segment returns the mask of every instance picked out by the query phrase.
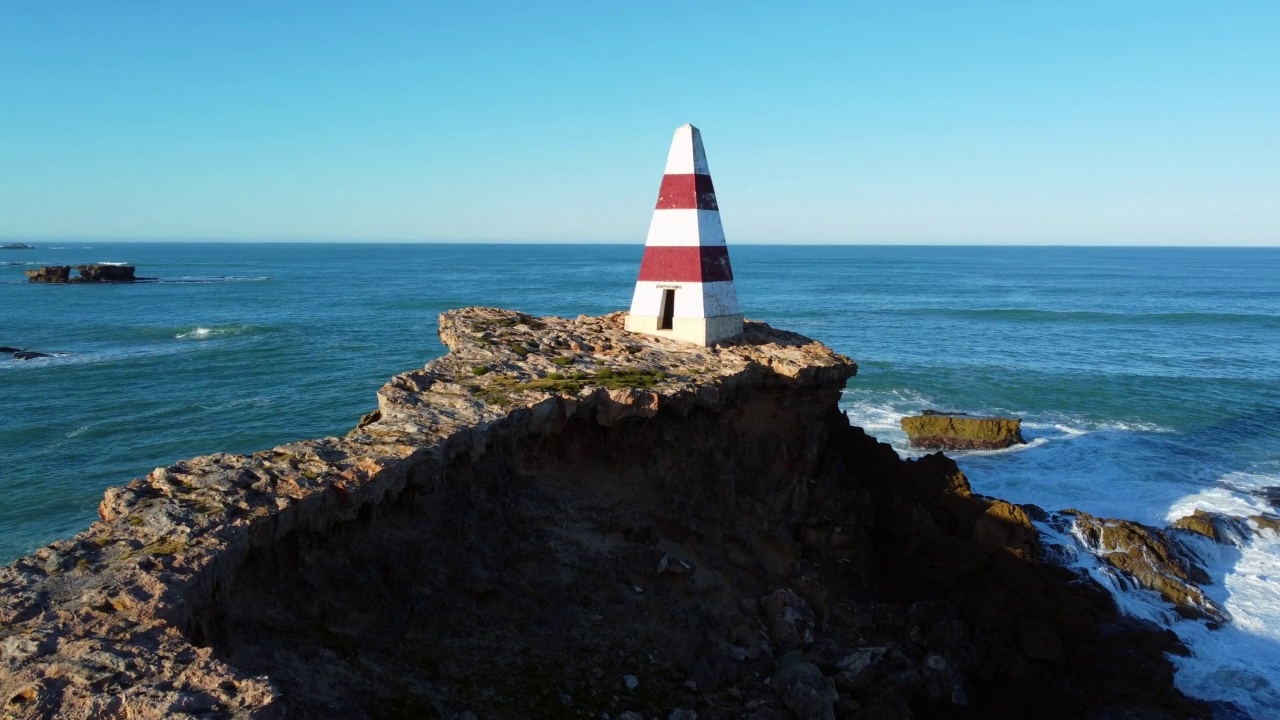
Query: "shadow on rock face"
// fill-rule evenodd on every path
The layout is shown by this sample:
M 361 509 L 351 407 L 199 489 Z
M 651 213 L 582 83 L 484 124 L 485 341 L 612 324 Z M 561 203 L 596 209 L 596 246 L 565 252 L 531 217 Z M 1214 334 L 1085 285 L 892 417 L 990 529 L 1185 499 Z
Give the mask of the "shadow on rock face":
M 1172 635 L 1121 619 L 1104 589 L 1071 571 L 1041 562 L 1038 537 L 1024 509 L 974 494 L 953 461 L 939 454 L 908 462 L 849 423 L 836 404 L 855 363 L 797 335 L 754 324 L 734 344 L 702 349 L 623 332 L 621 316 L 542 319 L 489 307 L 442 314 L 441 337 L 451 352 L 420 370 L 398 375 L 379 391 L 379 406 L 347 437 L 301 441 L 250 455 L 218 454 L 182 461 L 106 493 L 92 528 L 0 569 L 0 695 L 5 714 L 25 718 L 93 716 L 127 707 L 132 717 L 327 718 L 771 718 L 1202 717 L 1208 711 L 1175 691 L 1166 653 L 1182 650 Z
M 745 708 L 775 708 L 798 717 L 988 717 L 996 713 L 1075 718 L 1111 704 L 1139 703 L 1171 716 L 1195 716 L 1199 711 L 1174 691 L 1163 652 L 1178 647 L 1173 637 L 1120 619 L 1107 595 L 1064 569 L 1038 564 L 1038 537 L 1022 508 L 972 495 L 962 473 L 941 454 L 906 463 L 834 413 L 835 397 L 777 389 L 754 391 L 724 411 L 623 420 L 606 427 L 589 418 L 560 416 L 535 435 L 492 435 L 483 447 L 421 477 L 394 501 L 370 509 L 326 536 L 295 533 L 268 552 L 251 554 L 204 640 L 233 666 L 277 680 L 293 717 L 449 716 L 466 711 L 497 718 L 597 717 L 632 712 L 652 718 L 690 707 L 702 718 L 740 717 Z

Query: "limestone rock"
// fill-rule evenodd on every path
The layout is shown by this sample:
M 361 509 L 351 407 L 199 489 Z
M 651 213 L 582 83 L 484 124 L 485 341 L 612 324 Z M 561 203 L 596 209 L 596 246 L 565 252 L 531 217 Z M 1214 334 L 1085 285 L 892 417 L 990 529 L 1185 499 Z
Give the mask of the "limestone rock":
M 1217 543 L 1242 546 L 1249 533 L 1246 519 L 1197 509 L 1192 514 L 1176 520 L 1171 527 L 1177 530 L 1182 530 L 1207 537 Z
M 78 265 L 77 268 L 79 275 L 74 281 L 85 282 L 135 282 L 135 267 L 124 265 Z
M 70 266 L 48 266 L 25 271 L 25 275 L 29 278 L 29 282 L 38 283 L 64 283 L 69 281 L 70 277 Z
M 135 267 L 122 265 L 103 265 L 92 264 L 75 266 L 78 274 L 72 278 L 70 272 L 72 266 L 48 266 L 25 271 L 30 283 L 57 283 L 80 282 L 100 283 L 105 282 L 132 282 L 136 280 L 135 273 Z
M 942 413 L 935 411 L 925 411 L 922 415 L 903 417 L 900 424 L 910 439 L 913 447 L 949 450 L 980 450 L 999 449 L 1025 443 L 1020 431 L 1021 419 L 990 417 L 974 417 L 961 413 Z
M 1210 583 L 1210 578 L 1193 553 L 1164 531 L 1127 520 L 1097 518 L 1079 511 L 1069 510 L 1063 514 L 1073 517 L 1076 529 L 1100 558 L 1121 572 L 1139 586 L 1157 592 L 1176 607 L 1179 613 L 1189 618 L 1207 618 L 1219 623 L 1228 620 L 1226 612 L 1206 596 L 1197 585 Z
M 1177 693 L 1165 653 L 1180 651 L 1175 638 L 1123 622 L 1106 592 L 1086 578 L 1039 560 L 1032 528 L 1020 508 L 975 495 L 953 461 L 939 454 L 908 461 L 850 424 L 837 405 L 856 364 L 813 340 L 751 321 L 733 342 L 704 349 L 624 332 L 621 317 L 539 318 L 489 307 L 442 314 L 439 333 L 451 352 L 382 386 L 377 405 L 348 435 L 296 442 L 250 454 L 219 453 L 177 462 L 105 493 L 92 526 L 0 569 L 0 716 L 19 718 L 88 717 L 271 719 L 293 717 L 492 717 L 519 708 L 525 717 L 669 717 L 675 708 L 708 720 L 866 712 L 867 716 L 947 716 L 960 703 L 971 716 L 1105 716 L 1136 711 L 1151 717 L 1207 717 L 1207 709 Z

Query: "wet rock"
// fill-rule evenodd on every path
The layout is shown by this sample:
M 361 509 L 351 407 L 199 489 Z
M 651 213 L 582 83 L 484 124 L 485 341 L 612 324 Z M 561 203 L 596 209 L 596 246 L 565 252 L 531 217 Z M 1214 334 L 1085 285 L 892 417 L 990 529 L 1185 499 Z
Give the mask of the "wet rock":
M 1260 498 L 1271 504 L 1273 508 L 1280 510 L 1280 487 L 1265 487 L 1249 491 L 1254 496 Z
M 945 413 L 927 410 L 921 416 L 909 416 L 902 418 L 900 425 L 910 439 L 913 447 L 948 450 L 980 450 L 999 449 L 1025 443 L 1020 431 L 1021 420 L 1013 418 L 989 417 L 975 417 L 960 413 Z
M 1223 514 L 1196 509 L 1193 514 L 1179 519 L 1172 523 L 1172 528 L 1204 536 L 1220 544 L 1243 545 L 1248 534 L 1248 526 L 1244 519 Z
M 52 355 L 35 351 L 18 351 L 13 353 L 13 358 L 16 360 L 27 360 L 52 357 Z
M 1207 597 L 1197 585 L 1210 583 L 1210 579 L 1205 570 L 1197 564 L 1195 556 L 1175 539 L 1162 531 L 1133 521 L 1097 518 L 1079 511 L 1069 510 L 1063 514 L 1073 517 L 1076 529 L 1099 558 L 1118 570 L 1138 586 L 1157 592 L 1174 606 L 1181 615 L 1191 618 L 1205 618 L 1218 622 L 1227 621 L 1226 612 Z
M 1280 533 L 1280 517 L 1268 514 L 1260 514 L 1258 515 L 1249 516 L 1248 520 L 1259 530 L 1268 530 L 1276 533 Z

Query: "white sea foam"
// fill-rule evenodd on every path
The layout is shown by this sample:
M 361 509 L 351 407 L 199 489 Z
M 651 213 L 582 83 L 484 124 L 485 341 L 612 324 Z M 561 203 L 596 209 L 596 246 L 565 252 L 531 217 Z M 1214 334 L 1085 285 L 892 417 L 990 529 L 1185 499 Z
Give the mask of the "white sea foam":
M 174 339 L 187 340 L 206 340 L 221 337 L 240 335 L 253 329 L 248 326 L 227 326 L 225 327 L 215 327 L 211 328 L 199 327 L 176 334 Z
M 1030 417 L 1022 425 L 1028 444 L 1004 450 L 952 453 L 977 492 L 1053 510 L 1074 507 L 1099 516 L 1124 518 L 1162 527 L 1199 509 L 1243 518 L 1277 511 L 1254 492 L 1280 485 L 1280 472 L 1214 472 L 1211 468 L 1181 466 L 1167 456 L 1173 431 L 1155 424 L 1132 422 L 1098 423 L 1070 417 Z M 1232 622 L 1212 631 L 1205 622 L 1182 619 L 1157 593 L 1135 587 L 1108 564 L 1099 562 L 1079 538 L 1038 523 L 1047 546 L 1054 546 L 1063 564 L 1089 576 L 1111 592 L 1122 612 L 1171 628 L 1191 650 L 1191 657 L 1174 658 L 1177 686 L 1191 696 L 1233 704 L 1251 717 L 1280 717 L 1280 534 L 1252 523 L 1235 544 L 1219 545 L 1204 537 L 1187 540 L 1202 560 L 1213 581 L 1202 590 L 1229 613 Z M 898 421 L 937 403 L 912 391 L 870 392 L 849 391 L 842 404 L 852 421 L 908 457 L 922 453 L 911 447 Z
M 1280 592 L 1280 535 L 1251 521 L 1248 530 L 1232 544 L 1220 545 L 1206 539 L 1191 539 L 1213 582 L 1203 587 L 1206 595 L 1226 609 L 1232 619 L 1230 624 L 1214 631 L 1202 624 L 1183 621 L 1170 625 L 1192 652 L 1190 657 L 1173 659 L 1178 669 L 1175 681 L 1179 688 L 1193 696 L 1234 703 L 1254 717 L 1280 717 Z M 1183 497 L 1169 507 L 1167 518 L 1171 522 L 1198 509 L 1245 518 L 1274 511 L 1265 501 L 1240 490 L 1245 477 L 1253 488 L 1280 485 L 1280 476 L 1232 472 L 1223 478 L 1222 484 Z
M 104 261 L 100 261 L 95 264 L 107 266 L 126 266 L 131 264 L 126 262 Z
M 182 276 L 175 278 L 159 278 L 156 282 L 165 283 L 180 283 L 203 284 L 238 282 L 249 282 L 268 281 L 274 279 L 269 276 L 241 277 L 239 276 Z
M 1179 535 L 1199 559 L 1213 581 L 1202 588 L 1208 597 L 1227 611 L 1231 622 L 1214 630 L 1204 621 L 1183 619 L 1156 593 L 1136 587 L 1109 565 L 1101 562 L 1087 550 L 1088 544 L 1073 529 L 1065 534 L 1046 524 L 1037 523 L 1047 547 L 1053 550 L 1062 564 L 1090 576 L 1113 595 L 1122 613 L 1158 623 L 1173 630 L 1192 653 L 1187 657 L 1173 657 L 1176 685 L 1187 694 L 1210 701 L 1230 703 L 1251 717 L 1280 717 L 1280 535 L 1249 522 L 1249 530 L 1223 545 L 1195 535 Z M 1270 511 L 1266 503 L 1255 497 L 1218 486 L 1184 496 L 1168 507 L 1165 519 L 1169 523 L 1198 509 L 1243 517 Z M 1280 477 L 1257 479 L 1269 485 L 1280 485 Z
M 61 352 L 53 353 L 53 357 L 7 362 L 0 358 L 0 372 L 12 372 L 35 371 L 50 365 L 81 365 L 130 361 L 142 357 L 165 355 L 183 352 L 183 346 L 174 344 L 168 347 L 156 346 L 141 348 L 117 349 L 95 349 L 79 350 L 73 353 Z

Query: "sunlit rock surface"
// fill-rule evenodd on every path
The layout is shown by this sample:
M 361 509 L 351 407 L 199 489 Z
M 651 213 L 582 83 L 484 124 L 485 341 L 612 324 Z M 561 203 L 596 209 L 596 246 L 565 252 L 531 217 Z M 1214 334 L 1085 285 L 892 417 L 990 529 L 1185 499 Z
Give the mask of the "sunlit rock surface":
M 1175 691 L 1166 652 L 1183 651 L 1171 634 L 1120 617 L 1105 590 L 1071 571 L 1043 562 L 1038 534 L 1023 508 L 975 495 L 953 462 L 939 454 L 908 462 L 849 423 L 836 404 L 855 363 L 812 340 L 753 322 L 730 344 L 704 349 L 622 331 L 622 317 L 536 318 L 508 311 L 475 308 L 442 314 L 439 330 L 451 353 L 391 380 L 378 394 L 378 406 L 347 436 L 294 443 L 250 455 L 218 454 L 182 461 L 106 493 L 92 527 L 0 569 L 0 708 L 16 718 L 165 717 L 238 718 L 616 718 L 1197 717 L 1208 711 Z

